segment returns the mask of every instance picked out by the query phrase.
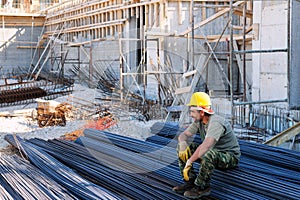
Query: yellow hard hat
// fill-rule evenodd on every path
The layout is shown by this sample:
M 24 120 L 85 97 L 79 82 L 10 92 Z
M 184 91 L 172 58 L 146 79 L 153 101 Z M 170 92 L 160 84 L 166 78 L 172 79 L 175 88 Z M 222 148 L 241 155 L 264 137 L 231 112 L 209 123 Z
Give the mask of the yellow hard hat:
M 207 113 L 212 114 L 215 112 L 210 108 L 211 106 L 211 101 L 209 95 L 204 92 L 195 92 L 191 97 L 189 104 L 186 105 L 191 107 L 191 109 L 200 110 L 202 110 Z

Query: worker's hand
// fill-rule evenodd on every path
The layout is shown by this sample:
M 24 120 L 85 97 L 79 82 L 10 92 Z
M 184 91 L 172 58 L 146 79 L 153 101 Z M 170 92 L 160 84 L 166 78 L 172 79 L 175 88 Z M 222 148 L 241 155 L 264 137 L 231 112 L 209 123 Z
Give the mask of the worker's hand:
M 185 181 L 189 181 L 189 173 L 192 168 L 192 162 L 188 159 L 185 166 L 183 170 L 183 177 Z
M 178 155 L 179 157 L 182 161 L 187 162 L 187 161 L 191 156 L 192 155 L 190 149 L 188 145 L 185 150 L 181 151 L 178 152 Z
M 186 162 L 189 158 L 192 155 L 189 147 L 186 141 L 181 141 L 180 143 L 179 141 L 178 148 L 178 156 L 182 161 Z

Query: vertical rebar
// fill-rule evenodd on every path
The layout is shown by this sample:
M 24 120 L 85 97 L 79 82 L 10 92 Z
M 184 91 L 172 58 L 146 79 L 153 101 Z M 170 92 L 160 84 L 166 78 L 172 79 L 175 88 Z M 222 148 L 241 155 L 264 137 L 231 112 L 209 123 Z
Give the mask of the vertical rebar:
M 234 51 L 233 46 L 233 0 L 230 0 L 230 13 L 229 11 L 230 19 L 230 55 L 229 59 L 230 71 L 230 97 L 232 106 L 231 107 L 231 123 L 233 127 L 234 121 L 234 106 L 233 89 L 233 49 Z
M 93 68 L 93 64 L 92 57 L 93 59 L 92 54 L 93 49 L 92 46 L 92 40 L 90 43 L 90 53 L 89 68 L 89 85 L 92 86 L 92 80 Z
M 243 83 L 243 101 L 245 102 L 247 101 L 246 94 L 247 91 L 246 86 L 246 53 L 243 53 L 242 57 L 243 59 L 243 79 L 242 77 Z M 247 2 L 245 2 L 243 8 L 243 51 L 247 50 L 246 49 L 246 16 Z M 242 113 L 244 117 L 245 117 L 245 113 L 246 111 L 244 106 L 242 112 L 244 113 Z M 245 119 L 246 118 L 242 118 L 244 119 L 243 122 L 245 125 Z

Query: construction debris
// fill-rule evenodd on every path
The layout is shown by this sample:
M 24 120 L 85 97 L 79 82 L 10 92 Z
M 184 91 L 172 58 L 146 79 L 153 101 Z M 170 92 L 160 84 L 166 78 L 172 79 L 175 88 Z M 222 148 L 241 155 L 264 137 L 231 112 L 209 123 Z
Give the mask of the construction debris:
M 103 117 L 96 119 L 89 120 L 85 126 L 85 128 L 91 128 L 97 130 L 104 130 L 116 124 L 117 124 L 118 121 L 115 118 L 107 116 L 105 117 Z
M 85 129 L 79 129 L 81 130 L 77 130 L 70 133 L 68 133 L 64 135 L 59 138 L 61 140 L 70 141 L 74 141 L 85 134 L 83 134 L 84 130 Z
M 38 99 L 37 101 L 38 105 L 37 110 L 37 118 L 39 127 L 52 126 L 56 125 L 65 126 L 66 124 L 66 118 L 65 114 L 71 110 L 72 108 L 70 104 L 66 103 L 61 103 L 54 101 L 49 101 Z
M 73 109 L 72 108 L 74 118 L 79 119 L 91 119 L 94 115 L 98 115 L 99 111 L 100 110 L 102 109 L 100 104 L 99 103 L 95 103 L 90 101 L 73 95 L 69 95 L 67 99 L 67 102 L 71 105 Z
M 112 114 L 107 114 L 103 115 L 103 113 L 99 113 L 99 116 L 96 118 L 88 120 L 84 126 L 84 128 L 91 128 L 97 130 L 104 130 L 109 128 L 113 126 L 119 122 L 114 118 Z M 74 141 L 80 137 L 84 135 L 84 129 L 80 129 L 66 134 L 59 138 L 62 140 Z M 105 112 L 108 113 L 110 112 Z

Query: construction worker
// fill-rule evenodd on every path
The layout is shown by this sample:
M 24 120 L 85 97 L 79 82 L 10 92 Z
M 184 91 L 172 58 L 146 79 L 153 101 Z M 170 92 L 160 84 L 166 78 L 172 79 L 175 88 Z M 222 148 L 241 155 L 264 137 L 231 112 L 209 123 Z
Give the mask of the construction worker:
M 237 139 L 232 130 L 231 124 L 221 117 L 215 114 L 211 107 L 211 101 L 209 96 L 203 92 L 195 92 L 192 96 L 188 105 L 190 110 L 190 115 L 195 121 L 183 132 L 178 136 L 178 145 L 177 149 L 180 172 L 184 179 L 184 184 L 174 187 L 173 190 L 178 193 L 184 194 L 185 197 L 192 199 L 196 199 L 201 197 L 210 195 L 211 190 L 210 185 L 212 174 L 215 168 L 226 169 L 233 168 L 238 165 L 240 156 L 240 148 Z M 194 143 L 188 144 L 188 138 L 199 132 L 202 142 L 200 145 Z M 198 160 L 200 161 L 199 173 L 196 175 L 193 169 L 193 163 Z

